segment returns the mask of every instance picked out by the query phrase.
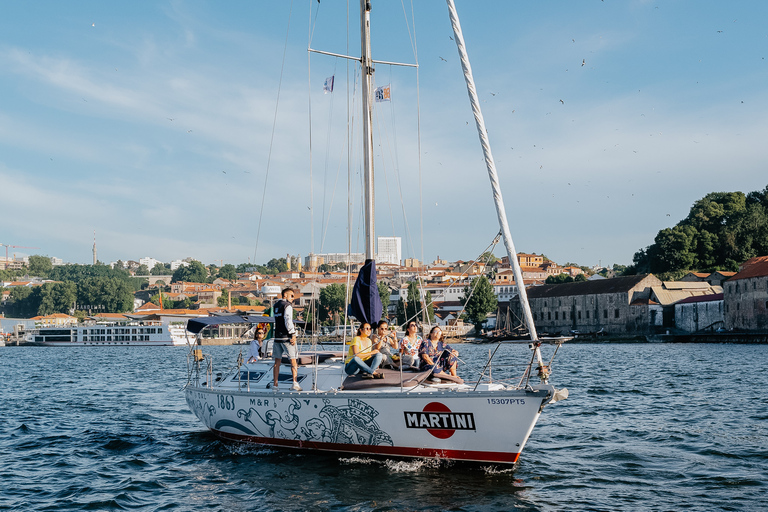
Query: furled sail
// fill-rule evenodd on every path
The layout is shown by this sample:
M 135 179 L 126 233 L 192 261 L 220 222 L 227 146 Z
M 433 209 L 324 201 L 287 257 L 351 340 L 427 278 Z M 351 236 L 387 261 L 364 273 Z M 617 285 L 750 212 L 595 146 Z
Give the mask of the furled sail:
M 370 323 L 372 326 L 381 319 L 382 309 L 382 304 L 378 288 L 376 267 L 374 259 L 368 259 L 360 271 L 354 285 L 351 296 L 350 310 L 350 314 L 360 321 Z

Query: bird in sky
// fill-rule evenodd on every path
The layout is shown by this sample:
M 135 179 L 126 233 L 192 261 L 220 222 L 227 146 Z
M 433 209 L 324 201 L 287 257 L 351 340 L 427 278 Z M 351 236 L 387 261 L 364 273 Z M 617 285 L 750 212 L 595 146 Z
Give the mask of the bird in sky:
M 582 63 L 582 64 L 580 65 L 585 66 L 585 58 L 584 60 L 583 58 Z
M 439 57 L 442 61 L 447 62 L 447 60 L 440 56 Z

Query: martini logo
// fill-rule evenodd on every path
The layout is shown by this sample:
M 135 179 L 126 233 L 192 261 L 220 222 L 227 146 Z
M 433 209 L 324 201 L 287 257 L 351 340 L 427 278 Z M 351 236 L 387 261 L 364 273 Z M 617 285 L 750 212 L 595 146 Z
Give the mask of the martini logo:
M 423 411 L 415 412 L 404 411 L 406 428 L 426 429 L 433 436 L 440 439 L 446 439 L 451 437 L 456 430 L 476 430 L 475 425 L 474 417 L 472 413 L 454 413 L 444 404 L 437 402 L 431 402 L 424 407 Z

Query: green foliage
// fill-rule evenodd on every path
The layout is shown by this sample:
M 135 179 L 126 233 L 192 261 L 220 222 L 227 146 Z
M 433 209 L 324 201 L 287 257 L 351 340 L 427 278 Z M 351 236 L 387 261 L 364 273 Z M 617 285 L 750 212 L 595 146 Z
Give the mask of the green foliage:
M 25 274 L 24 270 L 0 269 L 0 281 L 15 281 L 19 277 Z
M 28 287 L 13 287 L 11 291 L 6 307 L 6 311 L 9 316 L 23 318 L 28 318 L 36 316 L 39 305 L 39 290 Z
M 106 308 L 100 311 L 110 313 L 121 313 L 133 310 L 133 292 L 132 287 L 127 280 L 114 277 L 100 277 L 87 277 L 77 282 L 77 303 L 83 305 L 102 305 Z
M 574 277 L 574 282 L 582 282 L 587 281 L 587 275 L 585 274 L 578 274 L 578 275 Z
M 347 303 L 346 292 L 346 285 L 334 283 L 325 287 L 320 291 L 319 304 L 319 313 L 321 322 L 335 324 L 339 324 L 339 317 L 343 316 L 343 313 Z
M 274 274 L 287 271 L 288 269 L 287 262 L 287 258 L 281 258 L 277 259 L 273 258 L 266 265 L 267 273 Z
M 166 275 L 170 273 L 170 269 L 165 266 L 164 264 L 160 263 L 156 263 L 153 267 L 150 272 L 150 275 L 156 276 L 157 275 Z
M 188 282 L 194 282 L 203 283 L 208 282 L 208 272 L 201 262 L 194 260 L 187 266 L 181 266 L 173 273 L 172 282 L 177 282 L 181 281 Z
M 478 261 L 488 265 L 492 265 L 500 260 L 496 257 L 489 251 L 487 251 L 485 252 L 479 256 Z
M 492 286 L 485 276 L 481 276 L 472 281 L 469 287 L 465 287 L 462 299 L 467 317 L 475 326 L 475 330 L 479 333 L 482 328 L 482 323 L 487 319 L 487 315 L 497 309 L 498 303 Z
M 58 282 L 48 283 L 34 288 L 17 287 L 12 290 L 6 310 L 8 314 L 20 317 L 28 317 L 58 313 L 68 314 L 76 304 L 83 305 L 104 306 L 103 312 L 122 312 L 131 311 L 133 306 L 133 291 L 140 289 L 143 278 L 132 278 L 126 270 L 118 268 L 113 269 L 103 264 L 91 265 L 70 265 L 52 267 L 49 277 Z
M 47 277 L 53 268 L 51 260 L 49 257 L 37 255 L 33 255 L 29 257 L 28 269 L 31 275 L 44 278 Z
M 560 274 L 555 276 L 548 276 L 545 282 L 547 284 L 556 284 L 569 283 L 575 281 L 569 274 L 565 273 Z
M 125 280 L 131 279 L 130 273 L 124 269 L 120 268 L 116 265 L 114 269 L 106 265 L 100 263 L 95 265 L 88 265 L 70 264 L 54 267 L 50 274 L 49 278 L 56 281 L 72 281 L 76 283 L 85 278 L 90 277 L 107 277 Z
M 418 283 L 413 281 L 408 284 L 408 289 L 405 300 L 400 299 L 396 308 L 397 321 L 399 325 L 404 325 L 407 321 L 414 320 L 421 322 L 424 318 L 424 304 L 421 300 Z M 431 304 L 431 294 L 427 293 L 425 298 L 428 305 L 426 314 L 429 322 L 434 321 L 434 309 Z
M 738 264 L 754 256 L 768 254 L 768 187 L 761 191 L 752 192 L 745 196 L 742 192 L 714 192 L 695 202 L 686 218 L 673 227 L 659 231 L 653 244 L 635 253 L 633 267 L 623 273 L 648 273 L 677 275 L 679 271 L 697 270 L 701 271 L 732 270 L 737 268 Z
M 405 301 L 401 297 L 398 301 L 396 308 L 396 317 L 398 325 L 404 325 L 407 319 L 406 312 Z
M 382 305 L 382 318 L 387 320 L 388 314 L 388 310 L 390 299 L 390 292 L 389 288 L 386 284 L 382 282 L 378 282 L 377 284 L 380 297 Z
M 40 301 L 37 312 L 38 315 L 47 315 L 55 313 L 61 313 L 68 314 L 74 309 L 77 296 L 77 286 L 72 282 L 58 282 L 56 283 L 47 283 L 40 287 L 39 297 Z
M 146 264 L 142 264 L 135 270 L 135 275 L 140 276 L 146 276 L 150 274 L 149 269 Z
M 233 280 L 237 280 L 237 274 L 236 267 L 231 264 L 226 264 L 220 268 L 218 272 L 217 277 L 222 279 Z
M 427 305 L 427 315 L 429 323 L 433 323 L 435 319 L 433 301 L 431 293 L 428 290 L 425 296 L 425 301 Z

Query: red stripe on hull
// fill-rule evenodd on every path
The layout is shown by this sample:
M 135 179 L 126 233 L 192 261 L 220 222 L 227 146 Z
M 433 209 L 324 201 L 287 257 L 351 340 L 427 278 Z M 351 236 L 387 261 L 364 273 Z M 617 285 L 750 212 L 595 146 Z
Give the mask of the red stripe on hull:
M 333 443 L 266 438 L 236 434 L 213 430 L 215 434 L 226 439 L 263 445 L 322 451 L 381 455 L 416 458 L 437 458 L 450 460 L 512 464 L 518 460 L 520 453 L 509 453 L 445 449 L 401 447 L 374 445 L 354 445 L 339 443 Z

